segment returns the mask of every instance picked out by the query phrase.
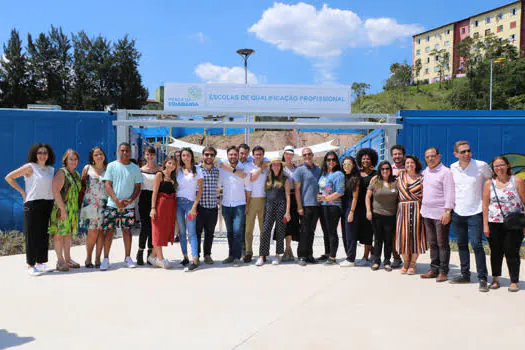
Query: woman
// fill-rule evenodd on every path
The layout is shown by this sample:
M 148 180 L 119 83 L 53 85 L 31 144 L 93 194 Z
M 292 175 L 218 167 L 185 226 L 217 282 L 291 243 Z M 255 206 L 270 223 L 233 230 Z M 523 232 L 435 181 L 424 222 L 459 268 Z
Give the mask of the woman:
M 105 185 L 102 180 L 108 163 L 105 153 L 100 147 L 97 146 L 92 148 L 89 154 L 88 159 L 89 164 L 85 166 L 82 172 L 82 186 L 84 190 L 84 197 L 81 204 L 80 217 L 80 227 L 87 230 L 86 248 L 87 252 L 85 263 L 86 268 L 100 267 L 102 250 L 108 243 L 102 227 L 104 216 L 104 209 L 106 205 L 108 197 L 105 189 Z M 92 254 L 96 243 L 96 250 L 95 265 L 92 264 Z
M 265 259 L 270 253 L 270 244 L 272 231 L 275 222 L 276 249 L 276 254 L 275 258 L 272 262 L 273 265 L 278 265 L 281 261 L 280 255 L 284 250 L 284 240 L 286 227 L 286 223 L 290 221 L 290 183 L 288 179 L 284 174 L 282 161 L 278 158 L 271 159 L 270 169 L 265 183 L 266 199 L 263 229 L 260 238 L 260 256 L 256 263 L 256 267 L 264 265 Z
M 524 182 L 520 177 L 512 175 L 511 166 L 507 158 L 503 156 L 498 156 L 492 161 L 493 179 L 485 182 L 483 192 L 483 231 L 489 242 L 491 251 L 491 266 L 493 281 L 489 288 L 494 289 L 500 288 L 500 280 L 503 258 L 505 256 L 510 277 L 510 285 L 508 289 L 509 292 L 519 292 L 520 250 L 523 239 L 524 228 L 516 229 L 506 227 L 504 223 L 505 218 L 512 213 L 524 213 L 525 189 Z
M 156 149 L 151 146 L 145 147 L 144 158 L 147 163 L 140 168 L 143 180 L 138 205 L 141 226 L 139 238 L 139 245 L 136 259 L 138 265 L 144 265 L 144 260 L 143 253 L 147 242 L 148 248 L 148 257 L 151 255 L 153 246 L 152 243 L 152 227 L 150 215 L 150 211 L 152 206 L 152 192 L 154 180 L 159 169 L 156 163 Z M 147 259 L 148 265 L 149 263 L 149 259 Z
M 391 272 L 392 268 L 390 260 L 392 252 L 392 237 L 394 236 L 396 225 L 396 217 L 399 193 L 397 189 L 396 180 L 393 175 L 392 166 L 388 161 L 382 161 L 378 167 L 380 175 L 373 179 L 367 190 L 366 201 L 367 219 L 372 222 L 375 238 L 373 266 L 370 268 L 374 271 L 378 270 L 381 264 L 381 254 L 384 246 L 384 267 L 386 271 Z
M 78 231 L 79 205 L 78 198 L 81 188 L 81 178 L 79 174 L 75 169 L 78 165 L 79 161 L 79 156 L 77 152 L 69 148 L 64 154 L 62 158 L 62 167 L 58 170 L 53 179 L 53 194 L 55 201 L 50 220 L 49 234 L 53 236 L 54 247 L 57 255 L 57 270 L 62 271 L 67 271 L 71 268 L 80 268 L 80 265 L 71 259 L 70 253 L 71 241 L 71 235 L 76 235 Z
M 414 275 L 416 272 L 416 263 L 419 254 L 425 253 L 426 249 L 426 239 L 423 222 L 420 212 L 423 186 L 421 173 L 422 167 L 421 163 L 417 157 L 412 155 L 407 155 L 405 159 L 405 171 L 401 171 L 397 178 L 397 186 L 399 193 L 399 200 L 397 212 L 396 235 L 397 250 L 403 256 L 404 264 L 401 270 L 402 274 Z
M 344 261 L 340 263 L 340 267 L 348 267 L 355 266 L 356 251 L 357 245 L 357 234 L 358 222 L 355 213 L 357 206 L 360 188 L 363 182 L 355 159 L 351 156 L 346 156 L 343 161 L 343 168 L 345 175 L 345 193 L 343 197 L 343 208 L 344 214 L 342 217 L 342 227 L 343 239 L 345 243 L 345 249 L 347 257 Z
M 53 205 L 53 198 L 52 183 L 54 172 L 54 168 L 50 166 L 55 163 L 55 155 L 51 146 L 43 143 L 38 143 L 31 146 L 28 153 L 26 164 L 10 172 L 5 178 L 6 182 L 14 189 L 20 193 L 24 202 L 24 226 L 25 240 L 26 262 L 28 267 L 27 272 L 30 276 L 38 276 L 51 270 L 45 265 L 48 261 L 49 238 L 48 233 L 48 225 Z M 24 176 L 25 190 L 21 188 L 15 179 Z
M 176 162 L 177 165 L 180 164 L 181 154 L 181 150 L 176 150 L 178 151 L 175 151 L 174 155 Z M 175 242 L 180 242 L 179 228 L 177 224 L 175 227 Z
M 336 264 L 336 257 L 339 241 L 337 233 L 337 227 L 342 214 L 342 197 L 344 193 L 344 176 L 341 169 L 337 154 L 333 151 L 328 151 L 324 158 L 321 171 L 321 175 L 318 181 L 319 189 L 318 199 L 321 203 L 321 212 L 322 210 L 321 220 L 323 220 L 323 230 L 325 230 L 325 247 L 328 241 L 329 255 L 325 263 L 327 265 L 332 265 Z
M 366 206 L 365 201 L 367 190 L 372 178 L 378 174 L 375 168 L 378 162 L 378 154 L 373 148 L 364 148 L 359 150 L 356 156 L 357 165 L 361 168 L 360 174 L 363 180 L 362 186 L 360 187 L 359 196 L 356 212 L 356 216 L 359 224 L 358 231 L 359 242 L 365 246 L 363 258 L 355 264 L 361 266 L 366 266 L 370 265 L 369 257 L 373 253 L 372 249 L 373 235 L 373 228 L 371 222 L 366 219 Z
M 176 201 L 175 192 L 177 187 L 176 174 L 176 160 L 172 158 L 168 158 L 163 162 L 162 171 L 155 174 L 152 190 L 151 206 L 150 213 L 152 229 L 153 251 L 148 258 L 148 262 L 155 266 L 167 269 L 170 265 L 167 259 L 163 257 L 162 247 L 174 242 L 174 231 L 176 222 L 174 213 L 176 213 Z
M 177 220 L 179 231 L 181 248 L 184 258 L 181 264 L 186 267 L 189 263 L 187 251 L 187 243 L 186 228 L 188 231 L 192 252 L 192 262 L 184 271 L 191 272 L 198 268 L 199 263 L 198 252 L 198 241 L 196 231 L 196 219 L 197 213 L 196 209 L 202 195 L 203 189 L 203 174 L 201 169 L 196 167 L 193 153 L 190 148 L 183 148 L 181 152 L 181 157 L 176 179 L 178 184 L 177 191 Z
M 297 204 L 295 196 L 293 175 L 297 167 L 293 164 L 294 150 L 292 146 L 286 146 L 282 158 L 282 162 L 284 162 L 284 174 L 288 179 L 290 187 L 290 220 L 286 223 L 285 238 L 285 250 L 282 259 L 283 262 L 288 261 L 294 261 L 295 259 L 291 247 L 291 240 L 298 241 L 299 237 L 299 216 L 297 212 Z M 276 239 L 276 235 L 274 233 L 274 239 Z

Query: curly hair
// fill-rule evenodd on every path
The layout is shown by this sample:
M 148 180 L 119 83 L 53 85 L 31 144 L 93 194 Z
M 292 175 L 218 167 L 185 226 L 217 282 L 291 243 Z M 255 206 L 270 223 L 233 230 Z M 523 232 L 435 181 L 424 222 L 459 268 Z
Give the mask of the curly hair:
M 37 163 L 38 161 L 37 157 L 38 149 L 42 148 L 46 148 L 46 149 L 48 153 L 48 157 L 45 164 L 46 166 L 53 165 L 55 162 L 55 154 L 51 146 L 47 144 L 43 143 L 37 143 L 32 145 L 28 152 L 27 161 L 29 163 Z
M 410 159 L 414 161 L 416 166 L 415 172 L 419 174 L 422 171 L 423 167 L 421 162 L 417 156 L 413 155 L 407 155 L 405 158 L 405 162 L 406 164 L 406 160 Z
M 368 155 L 371 161 L 373 167 L 375 168 L 378 162 L 378 154 L 374 149 L 370 148 L 362 148 L 357 152 L 356 159 L 357 163 L 360 168 L 362 168 L 362 162 L 361 164 L 362 158 L 363 156 Z

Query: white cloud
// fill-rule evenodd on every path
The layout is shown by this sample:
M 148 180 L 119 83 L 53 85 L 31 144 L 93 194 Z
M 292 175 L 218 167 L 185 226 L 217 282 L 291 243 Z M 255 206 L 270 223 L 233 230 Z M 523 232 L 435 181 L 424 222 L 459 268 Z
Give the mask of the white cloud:
M 331 8 L 325 4 L 318 10 L 312 5 L 301 2 L 294 5 L 279 3 L 274 3 L 272 7 L 265 10 L 258 22 L 253 25 L 247 30 L 259 39 L 274 45 L 281 50 L 289 50 L 299 55 L 308 57 L 313 59 L 313 66 L 316 71 L 316 79 L 325 82 L 335 82 L 336 78 L 333 72 L 337 68 L 338 60 L 333 58 L 340 57 L 346 49 L 383 46 L 392 44 L 397 41 L 408 38 L 412 35 L 423 30 L 422 26 L 415 24 L 399 24 L 394 18 L 371 18 L 363 21 L 354 11 Z
M 209 62 L 199 64 L 195 69 L 195 74 L 201 79 L 206 82 L 213 83 L 232 83 L 245 84 L 245 75 L 244 68 L 240 67 L 234 67 L 218 66 L 213 64 Z M 248 83 L 253 84 L 259 83 L 257 77 L 252 73 L 248 70 Z
M 198 32 L 191 35 L 190 36 L 191 39 L 195 40 L 201 44 L 208 40 L 208 37 L 202 32 Z

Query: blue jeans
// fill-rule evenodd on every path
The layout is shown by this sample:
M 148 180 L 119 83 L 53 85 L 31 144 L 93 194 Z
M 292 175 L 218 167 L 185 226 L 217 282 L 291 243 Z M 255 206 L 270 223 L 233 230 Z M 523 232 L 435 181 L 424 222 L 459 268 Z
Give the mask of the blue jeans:
M 478 279 L 487 281 L 487 273 L 486 258 L 482 243 L 482 237 L 483 233 L 482 224 L 482 213 L 470 216 L 460 216 L 453 212 L 452 219 L 452 223 L 456 234 L 461 266 L 461 274 L 466 278 L 470 278 L 470 254 L 468 244 L 470 243 L 474 251 L 476 262 L 476 266 L 478 273 Z
M 186 229 L 187 229 L 189 236 L 191 248 L 191 253 L 193 258 L 198 258 L 198 240 L 196 232 L 196 218 L 193 218 L 193 220 L 189 220 L 187 217 L 194 203 L 194 202 L 182 197 L 177 197 L 177 222 L 179 230 L 180 240 L 180 244 L 183 255 L 187 257 L 187 242 Z
M 222 206 L 222 214 L 224 218 L 226 226 L 227 231 L 227 235 L 229 250 L 229 257 L 233 257 L 235 259 L 241 259 L 242 231 L 244 226 L 245 220 L 245 205 L 239 205 L 241 206 L 229 207 Z

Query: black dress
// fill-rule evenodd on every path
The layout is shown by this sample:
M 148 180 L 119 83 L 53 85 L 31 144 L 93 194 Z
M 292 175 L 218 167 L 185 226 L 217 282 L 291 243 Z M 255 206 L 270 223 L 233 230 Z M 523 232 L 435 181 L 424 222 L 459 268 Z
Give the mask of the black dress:
M 358 239 L 361 244 L 368 245 L 372 245 L 373 241 L 373 228 L 371 223 L 366 217 L 366 206 L 365 201 L 367 190 L 372 178 L 377 175 L 377 170 L 373 170 L 366 176 L 362 177 L 363 181 L 361 184 L 359 191 L 358 203 L 357 203 L 355 215 L 358 219 Z

